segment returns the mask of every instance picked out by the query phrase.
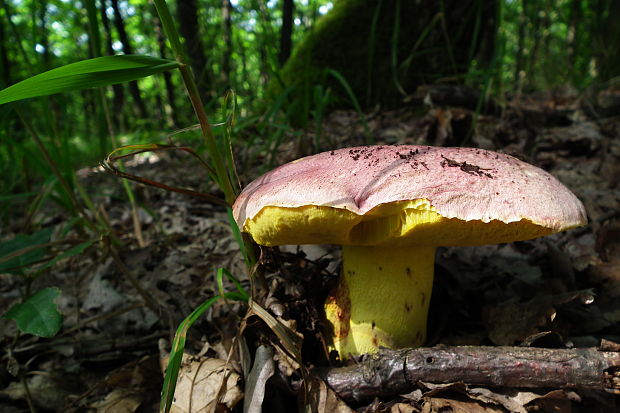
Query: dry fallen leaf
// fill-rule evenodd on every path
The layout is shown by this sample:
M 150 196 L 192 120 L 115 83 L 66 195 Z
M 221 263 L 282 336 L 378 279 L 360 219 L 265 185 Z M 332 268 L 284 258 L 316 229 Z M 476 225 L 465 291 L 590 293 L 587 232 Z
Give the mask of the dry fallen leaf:
M 315 413 L 354 413 L 354 411 L 349 407 L 326 385 L 324 381 L 318 379 L 314 379 L 309 384 L 305 406 L 306 406 L 306 410 Z
M 221 411 L 231 410 L 242 398 L 244 394 L 239 386 L 240 378 L 239 374 L 233 370 L 232 366 L 224 360 L 204 357 L 199 357 L 184 355 L 178 379 L 171 413 L 206 413 L 214 411 L 217 407 Z
M 504 409 L 494 406 L 487 406 L 478 402 L 466 400 L 457 400 L 445 398 L 428 398 L 424 404 L 422 412 L 425 413 L 442 413 L 446 412 L 471 413 L 503 413 Z
M 96 413 L 135 413 L 143 401 L 142 395 L 133 391 L 118 389 L 106 395 L 104 399 L 92 404 L 92 407 L 96 409 Z
M 402 403 L 398 403 L 391 406 L 390 411 L 389 413 L 411 413 L 418 412 L 418 409 L 415 408 L 409 404 Z

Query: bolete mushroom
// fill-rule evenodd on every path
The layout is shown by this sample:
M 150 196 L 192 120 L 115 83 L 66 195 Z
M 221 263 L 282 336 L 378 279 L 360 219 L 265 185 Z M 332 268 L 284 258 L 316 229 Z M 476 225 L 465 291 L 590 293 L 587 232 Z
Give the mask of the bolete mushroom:
M 331 292 L 325 304 L 326 317 L 332 328 L 332 348 L 338 351 L 341 357 L 377 351 L 379 347 L 397 348 L 419 346 L 425 342 L 427 316 L 433 281 L 435 251 L 437 246 L 466 246 L 526 240 L 584 225 L 587 221 L 584 207 L 574 194 L 549 173 L 510 156 L 480 149 L 396 145 L 347 148 L 305 157 L 278 167 L 255 180 L 244 189 L 233 206 L 234 217 L 242 230 L 249 233 L 258 244 L 267 246 L 329 243 L 342 245 L 342 275 L 337 288 Z

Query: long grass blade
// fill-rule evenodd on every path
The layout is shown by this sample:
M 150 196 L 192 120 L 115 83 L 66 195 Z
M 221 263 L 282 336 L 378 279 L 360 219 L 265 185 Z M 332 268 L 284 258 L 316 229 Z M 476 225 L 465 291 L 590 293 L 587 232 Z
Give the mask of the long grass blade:
M 119 55 L 94 58 L 66 65 L 31 77 L 0 91 L 0 104 L 2 104 L 24 99 L 49 95 L 69 91 L 73 91 L 110 85 L 138 79 L 162 72 L 178 68 L 178 62 L 170 60 L 140 55 Z

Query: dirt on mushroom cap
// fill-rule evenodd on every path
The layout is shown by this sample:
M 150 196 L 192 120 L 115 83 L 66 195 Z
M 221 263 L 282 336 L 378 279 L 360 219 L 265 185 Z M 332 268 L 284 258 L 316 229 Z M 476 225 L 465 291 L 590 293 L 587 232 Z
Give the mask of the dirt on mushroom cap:
M 479 240 L 476 244 L 506 241 L 505 236 L 517 235 L 516 239 L 526 239 L 582 225 L 586 222 L 585 211 L 581 202 L 558 180 L 543 170 L 507 155 L 476 148 L 451 148 L 401 145 L 347 148 L 306 157 L 281 166 L 252 182 L 241 194 L 233 207 L 235 219 L 242 228 L 254 225 L 263 217 L 275 222 L 276 229 L 263 228 L 261 237 L 271 245 L 286 243 L 354 243 L 360 222 L 369 223 L 388 216 L 393 228 L 389 232 L 412 232 L 401 221 L 417 220 L 434 226 L 443 220 L 458 221 L 458 234 L 464 234 L 460 227 L 465 222 L 464 233 L 474 230 L 482 223 L 492 223 L 495 227 L 489 240 Z M 283 227 L 292 234 L 304 231 L 306 236 L 304 240 L 270 239 L 272 231 L 280 231 Z M 436 245 L 469 245 L 468 236 L 462 235 L 463 240 Z M 387 235 L 378 233 L 378 238 L 362 244 L 377 245 Z M 406 238 L 420 238 L 423 233 L 408 234 Z M 338 233 L 338 239 L 329 239 Z M 342 230 L 349 231 L 343 237 Z M 327 227 L 317 229 L 320 224 Z

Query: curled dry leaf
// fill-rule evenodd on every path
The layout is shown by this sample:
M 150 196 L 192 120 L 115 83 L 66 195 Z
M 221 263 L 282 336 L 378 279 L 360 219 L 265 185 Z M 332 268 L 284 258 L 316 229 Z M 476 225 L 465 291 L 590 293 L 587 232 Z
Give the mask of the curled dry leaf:
M 243 398 L 243 392 L 239 386 L 241 378 L 231 365 L 224 360 L 204 357 L 197 357 L 184 355 L 176 386 L 175 397 L 171 410 L 172 413 L 206 413 L 214 411 L 229 411 Z

